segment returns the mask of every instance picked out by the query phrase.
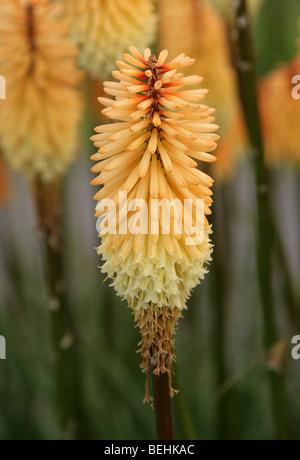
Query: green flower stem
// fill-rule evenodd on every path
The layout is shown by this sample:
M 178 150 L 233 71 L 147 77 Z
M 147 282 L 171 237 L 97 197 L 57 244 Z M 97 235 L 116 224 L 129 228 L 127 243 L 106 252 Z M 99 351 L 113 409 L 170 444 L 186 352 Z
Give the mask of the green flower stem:
M 223 184 L 216 184 L 215 189 L 215 199 L 212 217 L 215 247 L 213 257 L 213 294 L 215 310 L 215 326 L 214 349 L 216 368 L 216 379 L 217 387 L 220 388 L 228 378 L 228 373 L 226 359 L 226 346 L 227 342 L 226 337 L 227 312 L 228 306 L 230 285 L 231 281 L 228 266 L 230 246 L 230 234 L 227 209 L 228 209 L 227 197 L 229 190 L 227 185 Z M 232 439 L 234 435 L 230 414 L 230 399 L 233 395 L 226 395 L 219 402 L 217 410 L 217 417 L 214 436 L 218 439 Z
M 58 184 L 46 185 L 38 182 L 35 186 L 35 193 L 37 212 L 41 237 L 42 250 L 44 258 L 45 270 L 49 301 L 49 307 L 51 326 L 52 352 L 56 371 L 56 385 L 57 401 L 60 419 L 61 438 L 66 439 L 74 439 L 79 432 L 80 406 L 77 353 L 75 339 L 75 333 L 71 310 L 68 303 L 66 288 L 66 281 L 61 230 L 60 193 Z
M 279 225 L 276 219 L 275 213 L 273 212 L 274 229 L 275 237 L 275 244 L 276 252 L 279 264 L 281 269 L 280 273 L 282 274 L 283 280 L 283 285 L 285 301 L 292 325 L 293 323 L 294 332 L 297 333 L 300 327 L 300 304 L 294 286 L 293 280 L 291 274 L 290 268 L 283 239 L 280 230 Z
M 257 79 L 254 50 L 251 30 L 250 17 L 248 13 L 246 0 L 236 0 L 235 5 L 235 21 L 233 33 L 236 57 L 236 67 L 240 91 L 241 102 L 249 135 L 249 139 L 253 155 L 256 177 L 258 213 L 257 246 L 258 268 L 258 274 L 264 320 L 264 335 L 266 348 L 276 344 L 280 339 L 275 316 L 272 287 L 272 256 L 274 247 L 273 224 L 270 201 L 270 175 L 265 163 L 264 146 L 258 105 L 257 90 Z M 284 440 L 289 438 L 289 430 L 285 384 L 283 375 L 270 370 L 269 372 L 271 387 L 274 418 L 277 434 L 277 439 Z
M 190 409 L 190 405 L 186 393 L 182 387 L 181 383 L 181 379 L 180 368 L 177 362 L 174 379 L 174 384 L 175 388 L 181 388 L 180 392 L 176 396 L 174 400 L 174 408 L 177 420 L 184 440 L 197 440 L 199 436 L 196 428 L 193 415 Z

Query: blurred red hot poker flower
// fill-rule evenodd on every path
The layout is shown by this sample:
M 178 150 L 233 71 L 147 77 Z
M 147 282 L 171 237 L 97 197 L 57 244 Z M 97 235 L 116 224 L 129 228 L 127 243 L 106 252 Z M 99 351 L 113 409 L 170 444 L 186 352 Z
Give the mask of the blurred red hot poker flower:
M 299 148 L 300 142 L 300 133 L 299 129 L 300 119 L 300 100 L 293 97 L 293 79 L 296 75 L 300 75 L 300 54 L 291 61 L 279 67 L 267 75 L 261 85 L 261 109 L 265 132 L 267 160 L 270 165 L 278 165 L 284 162 L 300 166 L 300 152 Z
M 150 45 L 154 37 L 156 26 L 156 17 L 154 13 L 154 0 L 148 0 L 64 0 L 67 9 L 71 17 L 71 33 L 75 41 L 80 46 L 80 62 L 84 68 L 88 70 L 93 76 L 102 79 L 107 78 L 114 67 L 115 61 L 121 57 L 123 52 L 127 50 L 131 43 L 135 43 L 139 47 L 144 48 Z
M 81 73 L 76 66 L 77 49 L 68 38 L 68 20 L 62 14 L 60 4 L 45 0 L 14 0 L 9 2 L 0 0 L 0 74 L 6 77 L 7 98 L 0 106 L 0 130 L 3 152 L 9 164 L 25 173 L 28 177 L 50 183 L 63 173 L 74 156 L 78 123 L 81 113 L 81 105 L 80 96 L 75 87 L 79 80 Z

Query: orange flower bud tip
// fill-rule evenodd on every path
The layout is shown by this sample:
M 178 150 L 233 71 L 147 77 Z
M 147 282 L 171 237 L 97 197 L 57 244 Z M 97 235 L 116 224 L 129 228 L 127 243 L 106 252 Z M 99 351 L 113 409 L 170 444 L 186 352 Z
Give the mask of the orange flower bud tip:
M 147 68 L 147 65 L 143 62 L 138 59 L 137 59 L 126 53 L 124 53 L 123 56 L 126 62 L 127 62 L 132 65 L 142 68 Z
M 146 61 L 148 61 L 152 53 L 151 52 L 150 48 L 146 48 L 144 53 L 144 57 Z
M 197 162 L 191 159 L 189 159 L 189 166 L 192 168 L 197 168 L 198 164 Z
M 129 49 L 132 54 L 140 61 L 145 64 L 146 64 L 146 60 L 142 54 L 138 51 L 136 47 L 132 46 L 130 46 Z
M 157 64 L 157 68 L 159 68 L 163 66 L 167 58 L 169 53 L 168 54 L 168 49 L 167 51 L 166 49 L 162 51 L 159 56 Z
M 108 107 L 106 104 L 109 99 L 107 98 L 102 97 L 98 97 L 97 99 L 101 105 L 105 105 L 103 106 Z
M 96 177 L 95 179 L 92 180 L 90 184 L 94 186 L 94 185 L 98 185 L 98 181 Z M 93 169 L 90 170 L 93 172 Z
M 100 161 L 102 158 L 101 157 L 97 152 L 95 155 L 94 153 L 91 157 L 91 160 L 94 161 Z

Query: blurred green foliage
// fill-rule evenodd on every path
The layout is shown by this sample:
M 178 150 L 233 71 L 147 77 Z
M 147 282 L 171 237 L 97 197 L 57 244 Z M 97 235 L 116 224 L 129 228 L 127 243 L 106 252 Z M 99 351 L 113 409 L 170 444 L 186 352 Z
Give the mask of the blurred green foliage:
M 272 70 L 280 64 L 290 60 L 295 56 L 299 47 L 297 40 L 297 33 L 299 25 L 299 0 L 293 0 L 284 1 L 280 0 L 263 0 L 258 17 L 256 28 L 256 43 L 259 50 L 257 57 L 259 75 L 263 75 Z

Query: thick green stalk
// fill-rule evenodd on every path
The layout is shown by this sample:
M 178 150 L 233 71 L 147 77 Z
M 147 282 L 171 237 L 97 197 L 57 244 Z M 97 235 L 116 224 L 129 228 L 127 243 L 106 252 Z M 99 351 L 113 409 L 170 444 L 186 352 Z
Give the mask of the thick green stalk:
M 283 288 L 286 306 L 290 317 L 291 322 L 293 325 L 295 333 L 299 330 L 300 324 L 300 304 L 294 286 L 293 280 L 291 274 L 290 268 L 284 245 L 284 243 L 279 226 L 276 219 L 275 213 L 273 212 L 274 231 L 275 237 L 275 245 L 278 261 L 281 269 L 280 272 L 283 278 Z
M 56 386 L 57 400 L 60 419 L 61 438 L 66 439 L 74 439 L 79 430 L 79 400 L 80 402 L 78 383 L 78 368 L 74 326 L 71 311 L 68 304 L 66 289 L 66 281 L 63 252 L 63 244 L 61 230 L 60 192 L 58 183 L 46 185 L 38 182 L 35 186 L 35 194 L 40 233 L 45 266 L 45 276 L 48 290 L 52 345 L 52 350 L 56 373 Z
M 226 333 L 227 313 L 230 283 L 230 271 L 227 266 L 230 260 L 230 234 L 227 215 L 228 216 L 227 198 L 228 188 L 225 184 L 216 186 L 214 207 L 213 209 L 212 220 L 214 232 L 214 241 L 215 245 L 213 259 L 213 293 L 215 312 L 215 324 L 214 347 L 216 370 L 216 377 L 217 387 L 220 388 L 228 378 L 226 358 Z M 232 423 L 230 415 L 232 405 L 230 400 L 232 396 L 226 394 L 219 402 L 217 410 L 217 416 L 214 436 L 218 439 L 228 440 L 234 438 L 234 432 L 232 428 Z
M 273 224 L 270 201 L 270 175 L 265 163 L 264 146 L 258 105 L 257 88 L 257 79 L 254 50 L 251 30 L 250 17 L 248 13 L 246 0 L 238 0 L 235 4 L 235 26 L 233 32 L 235 42 L 236 62 L 236 67 L 240 91 L 241 101 L 249 136 L 256 176 L 258 213 L 257 246 L 258 268 L 258 274 L 264 320 L 264 332 L 266 348 L 276 344 L 280 339 L 276 323 L 272 287 L 272 257 L 274 246 Z M 288 423 L 287 406 L 284 376 L 269 370 L 272 396 L 274 420 L 276 425 L 277 439 L 288 439 Z

